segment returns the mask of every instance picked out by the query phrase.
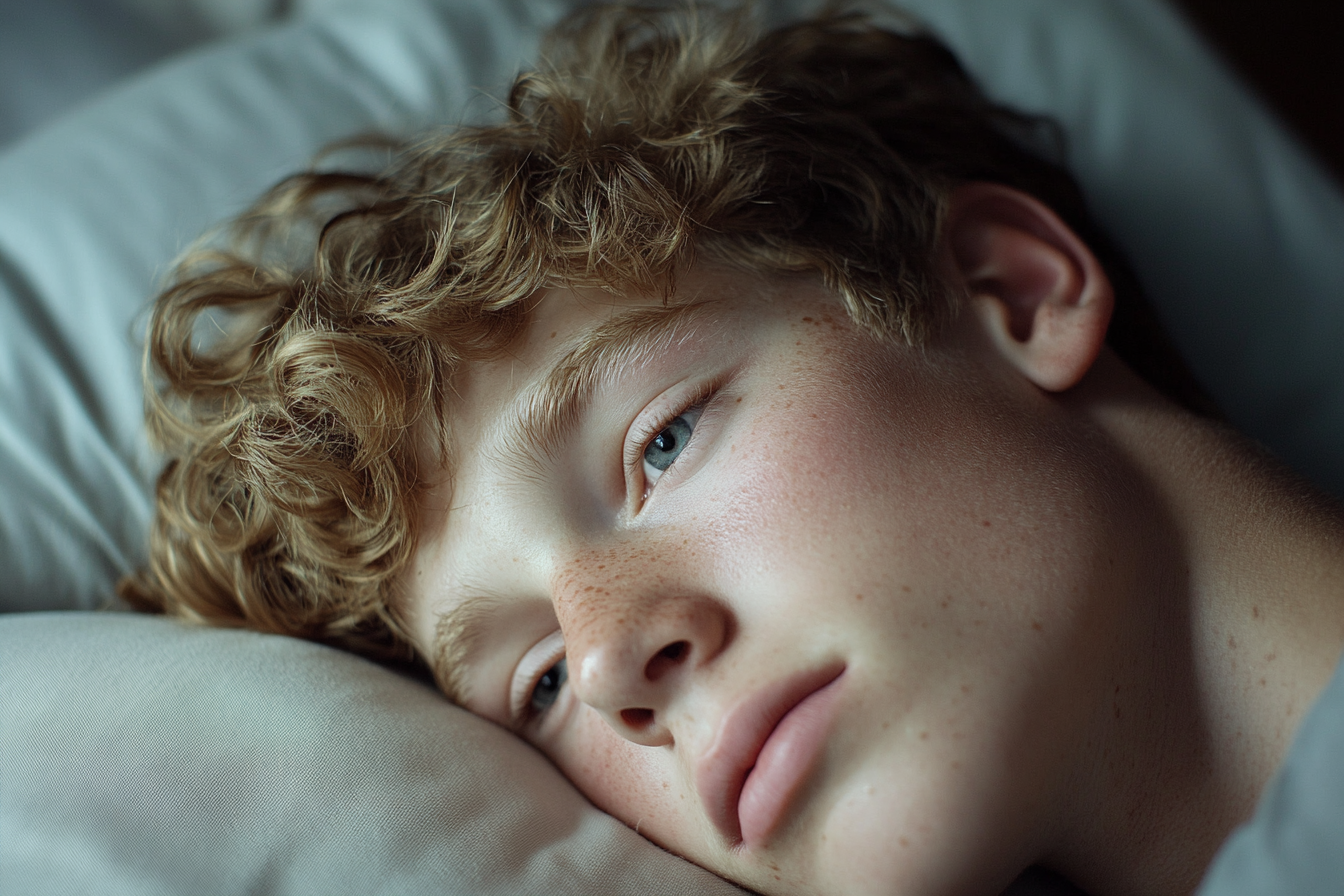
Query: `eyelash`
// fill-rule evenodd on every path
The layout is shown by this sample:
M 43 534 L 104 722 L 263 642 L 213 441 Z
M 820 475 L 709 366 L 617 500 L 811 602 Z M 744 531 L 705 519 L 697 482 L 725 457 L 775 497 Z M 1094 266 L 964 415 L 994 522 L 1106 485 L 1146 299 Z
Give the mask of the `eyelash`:
M 696 430 L 704 418 L 704 414 L 722 386 L 720 382 L 714 381 L 702 385 L 685 400 L 679 400 L 668 410 L 652 418 L 650 423 L 639 422 L 625 448 L 624 465 L 628 476 L 633 481 L 635 472 L 639 472 L 641 479 L 644 454 L 653 440 L 679 417 L 695 409 L 699 409 L 701 413 Z M 641 502 L 647 497 L 648 486 L 640 490 Z M 681 460 L 679 455 L 667 469 L 671 469 Z M 694 433 L 687 445 L 694 444 L 695 438 Z
M 545 717 L 552 707 L 539 711 L 532 707 L 533 698 L 543 678 L 565 658 L 563 639 L 561 632 L 553 632 L 528 651 L 520 664 L 533 666 L 526 676 L 516 674 L 510 693 L 509 708 L 514 729 L 522 729 Z M 535 653 L 537 658 L 530 659 Z M 567 685 L 567 678 L 562 688 Z

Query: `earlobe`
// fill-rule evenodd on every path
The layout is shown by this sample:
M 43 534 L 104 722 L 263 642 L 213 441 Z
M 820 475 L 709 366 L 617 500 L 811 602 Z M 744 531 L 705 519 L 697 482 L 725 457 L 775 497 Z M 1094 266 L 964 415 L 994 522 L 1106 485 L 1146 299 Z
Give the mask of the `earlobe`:
M 955 273 L 967 291 L 972 311 L 998 350 L 1031 381 L 1046 391 L 1059 392 L 1073 387 L 1091 367 L 1103 345 L 1114 302 L 1110 281 L 1087 245 L 1045 205 L 1024 193 L 998 184 L 974 183 L 961 186 L 952 197 L 944 240 Z

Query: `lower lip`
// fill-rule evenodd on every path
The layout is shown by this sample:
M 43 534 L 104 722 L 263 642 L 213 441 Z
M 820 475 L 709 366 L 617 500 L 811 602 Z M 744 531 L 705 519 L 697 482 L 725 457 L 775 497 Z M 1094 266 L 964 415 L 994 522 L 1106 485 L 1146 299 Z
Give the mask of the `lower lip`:
M 827 741 L 839 688 L 838 678 L 802 701 L 780 720 L 760 751 L 755 765 L 748 774 L 739 798 L 738 813 L 743 843 L 748 849 L 762 845 L 782 820 L 797 792 L 808 778 Z

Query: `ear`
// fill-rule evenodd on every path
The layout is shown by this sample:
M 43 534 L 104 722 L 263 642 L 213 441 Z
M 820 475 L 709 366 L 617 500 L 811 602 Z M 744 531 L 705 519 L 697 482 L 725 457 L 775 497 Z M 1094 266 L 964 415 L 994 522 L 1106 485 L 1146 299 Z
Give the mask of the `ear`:
M 1054 392 L 1070 389 L 1089 370 L 1102 348 L 1114 303 L 1111 282 L 1086 244 L 1043 203 L 1015 189 L 992 183 L 971 183 L 958 188 L 951 200 L 944 239 L 955 273 L 969 294 L 971 310 L 1002 355 L 1039 388 Z

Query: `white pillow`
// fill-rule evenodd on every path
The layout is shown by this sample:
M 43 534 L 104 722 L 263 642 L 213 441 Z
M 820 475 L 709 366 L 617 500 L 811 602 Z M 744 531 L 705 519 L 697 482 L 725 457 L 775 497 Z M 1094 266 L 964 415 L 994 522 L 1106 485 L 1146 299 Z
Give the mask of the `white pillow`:
M 534 752 L 410 682 L 310 644 L 231 632 L 184 630 L 170 622 L 117 615 L 65 614 L 0 619 L 3 787 L 0 791 L 0 879 L 8 892 L 114 891 L 117 880 L 138 892 L 302 892 L 307 879 L 326 889 L 447 890 L 459 880 L 462 892 L 711 892 L 717 882 L 597 815 Z M 491 110 L 490 100 L 468 104 L 477 86 L 499 95 L 556 9 L 544 0 L 351 0 L 342 9 L 172 62 L 0 155 L 0 497 L 0 609 L 88 609 L 109 601 L 114 579 L 142 559 L 155 463 L 144 446 L 136 339 L 142 306 L 171 258 L 205 227 L 236 211 L 330 140 L 372 128 L 403 132 Z M 1344 204 L 1323 175 L 1156 0 L 910 0 L 998 98 L 1061 118 L 1072 138 L 1071 157 L 1102 219 L 1129 250 L 1156 303 L 1201 375 L 1238 422 L 1334 490 L 1343 494 L 1344 380 L 1336 347 L 1344 337 Z M 435 796 L 423 804 L 398 783 L 404 776 Z M 336 737 L 321 763 L 318 732 Z M 473 808 L 469 815 L 435 812 L 439 804 Z M 302 769 L 284 763 L 293 754 L 313 759 Z M 326 860 L 344 872 L 322 878 Z
M 277 636 L 205 629 L 138 614 L 28 613 L 0 619 L 0 742 L 4 780 L 0 826 L 0 888 L 11 894 L 313 894 L 479 896 L 483 894 L 741 894 L 740 889 L 654 846 L 584 800 L 550 764 L 514 736 L 447 703 L 436 691 L 345 652 Z

